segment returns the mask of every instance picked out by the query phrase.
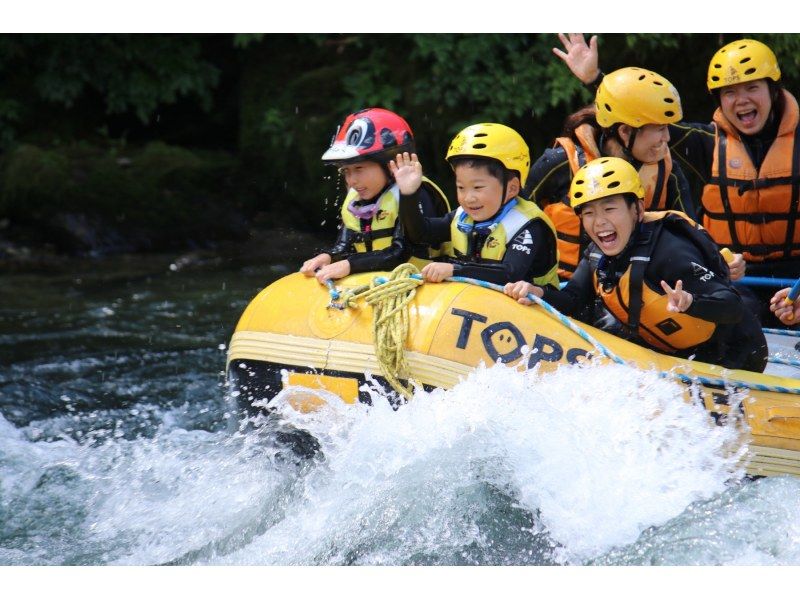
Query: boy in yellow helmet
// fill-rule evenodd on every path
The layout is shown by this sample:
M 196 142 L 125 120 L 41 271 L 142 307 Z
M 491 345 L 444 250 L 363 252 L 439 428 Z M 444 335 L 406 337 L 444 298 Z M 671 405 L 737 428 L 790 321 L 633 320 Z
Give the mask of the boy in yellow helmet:
M 527 145 L 518 133 L 505 125 L 494 123 L 481 123 L 464 128 L 451 142 L 446 158 L 455 172 L 459 208 L 442 217 L 427 217 L 418 210 L 416 196 L 421 185 L 422 167 L 415 154 L 403 153 L 390 166 L 403 198 L 400 203 L 400 217 L 407 236 L 412 242 L 435 245 L 450 241 L 447 257 L 424 266 L 421 274 L 428 282 L 439 282 L 452 276 L 463 276 L 500 284 L 522 279 L 557 288 L 557 255 L 555 229 L 549 219 L 535 204 L 518 197 L 530 166 L 530 155 Z
M 637 171 L 626 160 L 610 157 L 596 159 L 580 168 L 571 182 L 570 201 L 592 241 L 571 280 L 561 291 L 541 288 L 524 281 L 506 285 L 505 293 L 527 304 L 529 292 L 541 297 L 568 315 L 576 314 L 599 298 L 604 306 L 618 321 L 631 340 L 658 351 L 683 357 L 695 356 L 698 360 L 727 367 L 762 372 L 766 364 L 767 350 L 764 334 L 754 316 L 745 309 L 738 293 L 731 285 L 727 267 L 709 236 L 681 212 L 644 212 L 644 192 Z

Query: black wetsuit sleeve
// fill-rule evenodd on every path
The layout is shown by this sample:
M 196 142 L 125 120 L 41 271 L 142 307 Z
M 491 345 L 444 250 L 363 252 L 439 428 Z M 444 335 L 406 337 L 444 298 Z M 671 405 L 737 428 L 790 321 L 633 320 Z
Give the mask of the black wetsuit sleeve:
M 546 149 L 531 167 L 525 188 L 521 194 L 525 198 L 534 201 L 541 207 L 560 201 L 564 201 L 568 194 L 571 177 L 570 166 L 563 148 L 559 146 L 555 148 Z
M 546 287 L 544 289 L 543 299 L 565 315 L 575 316 L 582 312 L 586 307 L 592 304 L 595 298 L 592 269 L 588 259 L 582 258 L 568 283 L 560 291 Z
M 408 260 L 410 256 L 410 246 L 404 237 L 402 228 L 399 219 L 394 226 L 392 241 L 389 247 L 381 250 L 369 251 L 361 253 L 355 253 L 347 257 L 350 264 L 351 274 L 370 271 L 381 270 L 391 270 L 402 263 Z
M 354 240 L 354 233 L 340 222 L 340 227 L 334 245 L 329 249 L 326 252 L 330 254 L 333 262 L 342 261 L 340 260 L 346 259 L 351 255 L 355 253 Z
M 441 217 L 434 217 L 428 216 L 424 213 L 425 205 L 421 198 L 426 191 L 421 187 L 413 195 L 401 195 L 399 211 L 403 229 L 408 239 L 413 243 L 424 243 L 435 246 L 450 240 L 450 224 L 455 214 L 453 211 Z
M 454 275 L 478 279 L 498 285 L 524 280 L 530 281 L 535 277 L 545 275 L 556 263 L 556 240 L 550 228 L 538 218 L 528 222 L 507 245 L 505 253 L 500 263 L 484 263 L 463 261 L 452 258 L 446 260 L 454 264 Z
M 666 230 L 661 233 L 658 245 L 652 253 L 651 262 L 646 271 L 647 284 L 660 293 L 664 293 L 659 282 L 664 279 L 673 289 L 678 279 L 683 282 L 683 289 L 693 295 L 693 300 L 686 314 L 718 324 L 736 323 L 742 318 L 744 306 L 739 295 L 729 283 L 706 267 L 702 255 L 692 242 L 687 239 L 676 236 Z
M 667 195 L 666 208 L 669 210 L 677 210 L 681 211 L 697 222 L 697 212 L 695 203 L 687 180 L 680 166 L 677 161 L 673 161 L 672 169 L 667 184 Z
M 715 142 L 716 125 L 712 124 L 680 122 L 669 126 L 670 140 L 670 148 L 673 159 L 679 160 L 684 171 L 685 177 L 696 177 L 701 185 L 705 185 L 711 175 Z

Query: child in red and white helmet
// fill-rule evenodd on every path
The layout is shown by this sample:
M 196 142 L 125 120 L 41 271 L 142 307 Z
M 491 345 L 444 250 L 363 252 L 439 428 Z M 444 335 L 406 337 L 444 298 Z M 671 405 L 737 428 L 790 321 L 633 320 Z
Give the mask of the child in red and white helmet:
M 320 283 L 365 271 L 390 270 L 407 261 L 416 262 L 420 268 L 435 253 L 426 245 L 409 243 L 404 237 L 398 216 L 400 193 L 388 165 L 399 153 L 414 151 L 413 133 L 405 120 L 393 112 L 380 108 L 370 108 L 349 115 L 339 128 L 329 148 L 322 156 L 323 162 L 337 166 L 345 181 L 348 189 L 341 211 L 342 222 L 337 239 L 333 247 L 304 262 L 300 271 L 307 276 L 316 276 Z M 445 196 L 434 183 L 426 178 L 419 196 L 419 208 L 425 215 L 434 216 L 446 213 L 449 209 Z

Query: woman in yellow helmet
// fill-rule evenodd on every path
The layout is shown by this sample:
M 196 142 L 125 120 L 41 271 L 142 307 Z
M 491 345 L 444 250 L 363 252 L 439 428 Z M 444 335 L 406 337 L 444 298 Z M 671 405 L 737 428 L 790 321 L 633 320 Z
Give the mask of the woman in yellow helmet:
M 526 297 L 530 293 L 542 298 L 568 315 L 576 315 L 599 299 L 621 326 L 622 336 L 658 351 L 683 357 L 695 356 L 698 360 L 727 367 L 762 372 L 766 364 L 767 350 L 764 334 L 754 316 L 745 308 L 737 291 L 731 286 L 727 267 L 709 236 L 682 212 L 645 212 L 644 207 L 645 192 L 637 171 L 624 159 L 610 157 L 593 160 L 580 168 L 571 182 L 570 203 L 592 241 L 572 278 L 563 290 L 545 289 L 523 281 L 506 285 L 505 292 L 523 303 L 531 303 Z
M 459 208 L 442 217 L 427 217 L 419 211 L 417 198 L 422 180 L 422 168 L 416 154 L 402 153 L 390 167 L 401 193 L 400 216 L 405 233 L 411 242 L 433 244 L 448 243 L 447 256 L 425 266 L 421 272 L 426 281 L 439 282 L 454 275 L 475 278 L 497 284 L 518 280 L 527 280 L 557 289 L 557 255 L 555 231 L 551 222 L 537 205 L 518 196 L 530 167 L 529 148 L 518 133 L 505 125 L 494 123 L 480 123 L 466 128 L 456 135 L 449 147 L 446 157 L 455 174 Z
M 615 156 L 629 161 L 638 171 L 645 188 L 644 206 L 646 210 L 679 210 L 694 218 L 695 213 L 685 178 L 678 165 L 673 163 L 668 145 L 669 139 L 668 126 L 682 118 L 680 98 L 674 86 L 661 75 L 645 69 L 630 67 L 618 70 L 606 76 L 597 90 L 594 104 L 578 111 L 567 118 L 562 135 L 532 166 L 528 182 L 523 194 L 538 203 L 553 220 L 559 235 L 559 277 L 568 279 L 577 266 L 581 252 L 589 242 L 580 227 L 580 221 L 569 206 L 567 194 L 572 177 L 583 164 L 601 156 Z

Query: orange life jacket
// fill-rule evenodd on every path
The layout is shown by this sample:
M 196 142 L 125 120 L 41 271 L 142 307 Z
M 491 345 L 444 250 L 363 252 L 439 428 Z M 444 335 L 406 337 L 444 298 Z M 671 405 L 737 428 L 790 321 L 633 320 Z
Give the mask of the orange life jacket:
M 667 311 L 668 297 L 660 286 L 659 281 L 647 281 L 644 274 L 664 226 L 679 234 L 690 238 L 704 257 L 704 263 L 715 275 L 727 276 L 727 270 L 713 242 L 692 219 L 681 212 L 671 211 L 647 212 L 644 216 L 644 223 L 653 223 L 653 230 L 649 242 L 635 248 L 631 255 L 629 266 L 616 285 L 606 290 L 598 279 L 596 267 L 593 276 L 596 293 L 608 310 L 621 322 L 637 333 L 648 344 L 660 351 L 670 353 L 696 346 L 708 340 L 716 330 L 716 323 L 691 316 L 684 312 L 674 313 Z
M 800 228 L 798 208 L 800 197 L 800 133 L 798 104 L 795 98 L 784 90 L 785 107 L 777 134 L 760 168 L 756 170 L 739 133 L 718 108 L 715 113 L 716 135 L 711 177 L 703 192 L 702 201 L 704 210 L 703 224 L 718 245 L 731 247 L 733 251 L 743 254 L 746 261 L 757 262 L 800 256 Z
M 569 205 L 569 199 L 565 197 L 563 202 L 553 202 L 543 209 L 556 226 L 559 257 L 559 278 L 570 279 L 580 260 L 580 240 L 582 229 L 580 220 Z M 672 171 L 672 156 L 668 153 L 664 159 L 656 163 L 643 164 L 638 171 L 645 190 L 645 210 L 664 210 L 667 202 L 667 182 Z M 559 137 L 555 141 L 564 148 L 573 175 L 587 162 L 602 156 L 595 137 L 596 129 L 587 122 L 575 128 L 575 135 L 580 146 L 580 151 L 574 141 L 568 137 Z

